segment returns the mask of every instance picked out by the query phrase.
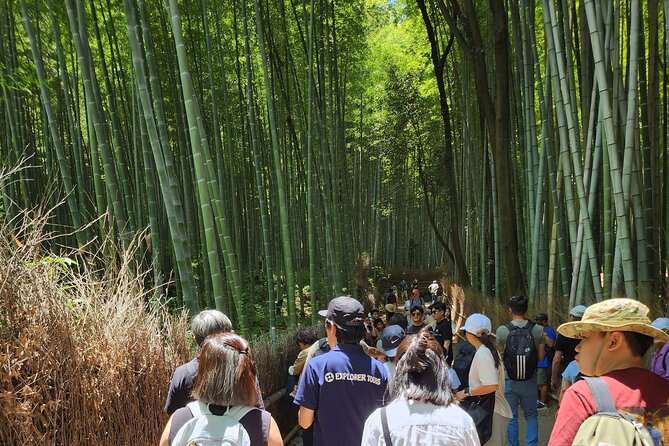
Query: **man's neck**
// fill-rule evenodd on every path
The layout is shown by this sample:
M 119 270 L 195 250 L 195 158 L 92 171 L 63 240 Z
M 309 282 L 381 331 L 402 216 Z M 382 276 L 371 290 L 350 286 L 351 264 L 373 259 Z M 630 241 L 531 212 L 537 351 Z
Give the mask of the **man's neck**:
M 518 315 L 512 314 L 512 321 L 522 321 L 526 320 L 526 315 Z

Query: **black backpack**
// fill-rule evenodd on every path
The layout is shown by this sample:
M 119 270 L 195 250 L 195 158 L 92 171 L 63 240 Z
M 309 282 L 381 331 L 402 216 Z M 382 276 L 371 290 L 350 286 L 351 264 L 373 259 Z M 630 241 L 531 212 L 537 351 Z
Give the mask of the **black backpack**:
M 509 379 L 516 381 L 524 381 L 532 378 L 537 367 L 538 359 L 538 354 L 534 339 L 532 335 L 532 329 L 535 324 L 529 320 L 524 327 L 518 327 L 510 323 L 505 325 L 509 331 L 504 351 L 504 365 L 508 374 Z
M 454 359 L 452 367 L 456 373 L 461 383 L 459 390 L 466 387 L 469 387 L 469 373 L 474 356 L 476 352 L 476 348 L 469 342 L 465 342 L 459 349 Z

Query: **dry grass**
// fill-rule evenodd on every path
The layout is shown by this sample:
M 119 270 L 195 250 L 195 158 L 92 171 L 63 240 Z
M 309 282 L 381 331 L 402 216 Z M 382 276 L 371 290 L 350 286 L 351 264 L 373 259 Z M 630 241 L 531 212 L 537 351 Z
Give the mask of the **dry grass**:
M 187 333 L 189 321 L 186 314 L 172 315 L 163 305 L 147 303 L 151 291 L 143 288 L 143 277 L 134 271 L 132 248 L 115 256 L 119 261 L 102 271 L 88 271 L 85 265 L 70 267 L 43 251 L 45 218 L 30 220 L 24 227 L 9 234 L 5 227 L 0 227 L 0 337 L 0 444 L 143 445 L 156 444 L 167 418 L 162 410 L 173 369 L 193 355 Z M 252 342 L 263 392 L 267 396 L 285 385 L 285 370 L 297 353 L 291 333 L 279 336 L 277 350 L 273 350 L 268 338 Z M 278 417 L 294 423 L 293 407 L 278 404 L 270 410 L 284 412 Z

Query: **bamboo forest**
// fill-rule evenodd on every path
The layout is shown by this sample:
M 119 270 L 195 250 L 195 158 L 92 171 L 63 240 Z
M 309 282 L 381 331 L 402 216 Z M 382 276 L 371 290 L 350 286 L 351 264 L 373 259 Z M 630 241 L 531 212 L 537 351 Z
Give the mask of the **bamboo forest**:
M 199 0 L 0 0 L 0 158 L 2 162 L 0 217 L 18 244 L 25 243 L 21 220 L 28 215 L 47 212 L 45 249 L 71 260 L 72 269 L 101 271 L 118 261 L 121 251 L 133 250 L 133 268 L 142 273 L 150 298 L 192 312 L 213 307 L 230 315 L 242 330 L 292 327 L 312 317 L 330 298 L 344 294 L 361 297 L 370 282 L 391 271 L 441 269 L 455 282 L 490 299 L 505 299 L 517 293 L 567 306 L 619 296 L 651 299 L 666 295 L 669 266 L 669 0 Z

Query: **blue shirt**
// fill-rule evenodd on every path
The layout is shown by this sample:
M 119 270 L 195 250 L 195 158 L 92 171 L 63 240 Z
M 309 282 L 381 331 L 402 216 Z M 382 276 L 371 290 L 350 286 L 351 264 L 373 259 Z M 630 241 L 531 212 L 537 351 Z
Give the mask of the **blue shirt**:
M 577 362 L 573 359 L 567 366 L 562 374 L 562 378 L 570 383 L 570 385 L 574 384 L 580 373 L 580 369 Z
M 382 405 L 387 383 L 386 370 L 381 362 L 365 354 L 360 346 L 351 344 L 339 344 L 327 353 L 313 358 L 307 365 L 294 400 L 296 404 L 315 411 L 314 428 L 314 444 L 319 446 L 336 445 L 360 445 L 365 421 L 372 412 Z
M 539 361 L 537 367 L 540 368 L 551 368 L 552 357 L 553 355 L 552 348 L 547 345 L 546 344 L 545 349 L 544 359 L 541 361 Z M 550 325 L 547 325 L 544 329 L 545 334 L 555 343 L 557 337 L 556 333 Z

